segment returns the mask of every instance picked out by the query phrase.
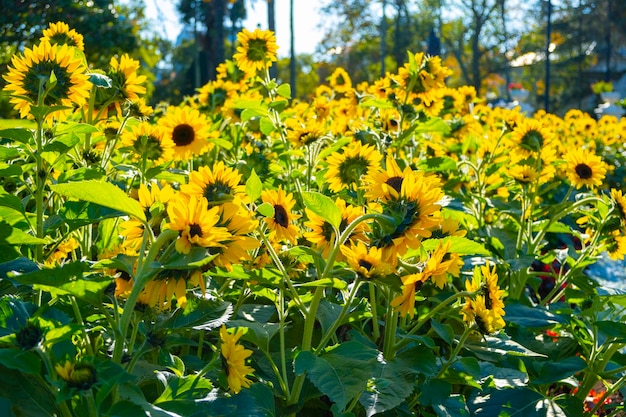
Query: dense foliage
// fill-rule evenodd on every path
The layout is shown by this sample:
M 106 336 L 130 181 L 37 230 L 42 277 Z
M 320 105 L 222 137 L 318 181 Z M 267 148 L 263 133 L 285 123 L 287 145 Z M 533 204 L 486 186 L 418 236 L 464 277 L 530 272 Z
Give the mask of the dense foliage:
M 598 121 L 578 110 L 561 117 L 543 112 L 528 117 L 519 110 L 487 107 L 472 87 L 447 88 L 445 81 L 451 72 L 438 57 L 408 52 L 406 64 L 374 82 L 354 84 L 345 69 L 335 69 L 310 101 L 291 100 L 290 86 L 270 78 L 268 66 L 277 59 L 274 36 L 268 31 L 240 32 L 236 54 L 216 68 L 217 78 L 181 104 L 153 109 L 144 103 L 146 77 L 139 74 L 139 62 L 125 54 L 91 69 L 70 28 L 57 24 L 40 41 L 16 56 L 4 75 L 5 91 L 23 119 L 0 121 L 0 176 L 0 411 L 6 416 L 188 416 L 192 415 L 301 416 L 591 416 L 623 413 L 622 394 L 626 381 L 625 292 L 600 285 L 586 270 L 603 255 L 622 260 L 626 254 L 626 197 L 623 193 L 625 120 L 607 117 Z

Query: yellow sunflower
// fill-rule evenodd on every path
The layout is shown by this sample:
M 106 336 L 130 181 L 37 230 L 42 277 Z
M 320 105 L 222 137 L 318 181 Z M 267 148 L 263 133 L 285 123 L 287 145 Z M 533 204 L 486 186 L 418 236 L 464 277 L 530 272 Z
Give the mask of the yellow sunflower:
M 523 184 L 534 184 L 539 178 L 539 174 L 534 167 L 524 164 L 514 165 L 508 170 L 508 174 L 517 182 Z
M 626 225 L 626 196 L 624 196 L 621 190 L 611 189 L 610 193 L 613 203 L 613 210 L 619 218 L 622 225 Z
M 237 36 L 238 46 L 233 58 L 240 69 L 249 74 L 253 74 L 270 66 L 272 62 L 277 62 L 277 48 L 276 39 L 274 33 L 268 30 L 255 29 L 253 33 L 244 28 Z
M 382 203 L 382 213 L 397 220 L 394 229 L 382 228 L 375 229 L 372 238 L 372 244 L 380 248 L 384 248 L 390 258 L 404 255 L 408 249 L 417 249 L 421 244 L 421 239 L 431 237 L 433 229 L 439 226 L 441 220 L 440 209 L 442 200 L 444 196 L 439 179 L 434 176 L 428 176 L 420 171 L 411 171 L 406 173 L 398 197 Z
M 294 244 L 297 244 L 297 237 L 299 233 L 299 228 L 291 222 L 301 217 L 300 215 L 292 212 L 295 202 L 291 193 L 287 193 L 280 186 L 278 190 L 263 190 L 261 197 L 263 202 L 271 205 L 274 209 L 274 217 L 265 217 L 264 219 L 270 231 L 269 237 L 272 242 L 277 242 L 286 240 Z
M 43 37 L 39 40 L 43 41 L 46 40 L 52 44 L 67 45 L 77 47 L 80 51 L 84 51 L 84 40 L 83 35 L 80 34 L 73 29 L 70 30 L 69 25 L 66 23 L 60 21 L 55 23 L 50 23 L 48 28 L 43 30 Z
M 365 279 L 371 280 L 388 275 L 393 271 L 393 266 L 387 263 L 383 258 L 383 251 L 375 247 L 370 247 L 359 240 L 355 245 L 350 246 L 342 245 L 340 249 L 350 267 L 361 277 Z
M 167 136 L 165 130 L 158 126 L 145 122 L 141 122 L 131 129 L 124 132 L 121 137 L 121 146 L 128 149 L 134 160 L 150 162 L 155 165 L 160 165 L 172 160 L 174 153 L 174 144 L 171 139 Z
M 206 166 L 202 166 L 196 171 L 192 171 L 189 176 L 189 183 L 181 186 L 181 191 L 186 194 L 205 197 L 210 205 L 218 204 L 228 202 L 235 200 L 246 200 L 246 196 L 245 185 L 241 184 L 241 174 L 235 169 L 226 166 L 223 161 L 219 161 L 211 168 Z
M 584 186 L 591 188 L 601 185 L 605 177 L 607 170 L 607 166 L 602 160 L 602 158 L 591 151 L 586 149 L 572 149 L 564 156 L 567 163 L 566 174 L 572 185 L 578 189 Z
M 359 188 L 363 177 L 379 169 L 380 163 L 382 156 L 373 146 L 367 145 L 363 145 L 358 141 L 353 141 L 341 152 L 335 152 L 327 158 L 328 170 L 324 176 L 328 184 L 328 188 L 334 192 L 339 192 L 344 189 L 355 191 Z
M 385 201 L 391 198 L 398 198 L 400 193 L 405 176 L 411 171 L 410 167 L 401 169 L 395 159 L 388 155 L 386 159 L 385 169 L 374 170 L 370 170 L 363 180 L 365 191 L 365 197 L 372 200 L 381 200 Z
M 176 242 L 176 249 L 179 253 L 188 254 L 192 245 L 197 245 L 203 247 L 223 247 L 222 241 L 228 240 L 231 236 L 226 228 L 217 226 L 219 219 L 219 207 L 208 208 L 207 198 L 194 196 L 187 196 L 183 194 L 179 194 L 168 205 L 167 210 L 170 222 L 167 227 L 172 230 L 179 231 L 179 237 Z
M 327 79 L 331 88 L 337 93 L 346 93 L 352 89 L 352 82 L 350 77 L 348 73 L 342 68 L 338 66 L 333 72 Z
M 108 75 L 112 81 L 112 90 L 122 101 L 127 100 L 137 100 L 139 96 L 146 93 L 146 88 L 142 85 L 147 79 L 146 75 L 139 75 L 138 72 L 140 65 L 139 61 L 133 59 L 127 54 L 123 54 L 119 60 L 115 57 L 110 58 L 110 69 Z
M 225 203 L 220 205 L 220 219 L 218 226 L 226 228 L 231 236 L 226 240 L 222 241 L 223 246 L 215 250 L 219 254 L 213 261 L 214 264 L 225 268 L 232 271 L 232 264 L 237 264 L 243 261 L 251 261 L 250 251 L 260 247 L 260 241 L 255 237 L 251 235 L 258 228 L 258 221 L 254 219 L 251 212 L 241 205 L 233 203 Z
M 619 230 L 614 230 L 607 239 L 605 243 L 606 250 L 608 254 L 610 259 L 617 261 L 622 260 L 626 257 L 626 236 L 622 235 Z
M 158 121 L 159 126 L 163 127 L 175 145 L 174 150 L 174 159 L 185 161 L 201 155 L 210 149 L 213 145 L 211 139 L 217 137 L 218 131 L 212 132 L 210 123 L 206 116 L 195 109 L 188 106 L 178 107 L 171 106 L 167 110 L 166 114 Z
M 304 225 L 312 230 L 302 235 L 317 249 L 321 251 L 322 256 L 327 257 L 334 246 L 337 237 L 333 228 L 325 219 L 305 207 L 305 211 L 308 219 Z M 356 219 L 364 214 L 363 208 L 347 204 L 345 200 L 337 198 L 334 203 L 340 210 L 342 217 L 339 228 L 339 234 L 350 224 Z M 368 222 L 361 222 L 355 228 L 344 244 L 349 245 L 357 241 L 361 241 L 365 242 L 368 240 L 366 234 L 370 229 Z
M 495 265 L 492 270 L 488 264 L 475 268 L 472 278 L 466 281 L 466 291 L 479 293 L 473 297 L 466 297 L 466 301 L 461 311 L 463 315 L 463 319 L 470 325 L 475 323 L 481 333 L 486 334 L 492 333 L 503 328 L 505 324 L 502 317 L 505 315 L 503 299 L 504 291 L 500 289 L 497 282 L 498 278 Z
M 90 92 L 91 85 L 86 74 L 87 68 L 80 57 L 75 53 L 75 48 L 67 45 L 53 45 L 47 41 L 43 41 L 31 49 L 26 48 L 22 55 L 14 55 L 8 69 L 8 73 L 2 76 L 8 84 L 3 88 L 11 95 L 10 103 L 14 104 L 14 108 L 20 112 L 20 117 L 25 118 L 30 116 L 31 106 L 37 105 L 40 99 L 45 106 L 66 106 L 71 108 L 51 113 L 55 117 L 63 117 L 72 111 L 71 107 L 80 107 L 84 105 Z M 47 92 L 44 97 L 39 97 L 40 88 L 45 84 Z M 56 79 L 54 84 L 49 83 L 52 73 Z
M 45 266 L 50 267 L 54 267 L 55 265 L 59 265 L 67 258 L 69 254 L 73 252 L 80 247 L 78 242 L 75 238 L 71 237 L 70 238 L 62 242 L 58 245 L 56 249 L 49 257 L 45 262 Z
M 186 308 L 188 301 L 187 292 L 188 286 L 192 288 L 200 288 L 202 294 L 206 294 L 206 284 L 201 270 L 197 269 L 189 270 L 167 270 L 157 275 L 155 278 L 148 282 L 138 297 L 138 303 L 157 309 L 159 311 L 169 311 L 174 306 L 177 308 Z
M 423 284 L 428 280 L 429 276 L 426 272 L 419 272 L 407 275 L 401 277 L 402 285 L 402 294 L 391 301 L 390 305 L 399 312 L 402 317 L 409 315 L 411 319 L 415 316 L 415 300 L 416 292 L 420 290 Z
M 550 132 L 539 120 L 524 118 L 519 123 L 513 130 L 511 134 L 511 139 L 514 144 L 521 147 L 522 149 L 533 152 L 538 152 L 551 143 L 552 136 Z
M 237 328 L 234 333 L 229 333 L 225 326 L 221 326 L 220 335 L 221 343 L 220 347 L 221 357 L 223 358 L 224 370 L 230 390 L 235 394 L 239 393 L 242 388 L 249 388 L 252 383 L 248 376 L 255 372 L 253 368 L 245 364 L 246 360 L 253 354 L 252 350 L 246 349 L 238 342 L 245 332 L 243 328 Z

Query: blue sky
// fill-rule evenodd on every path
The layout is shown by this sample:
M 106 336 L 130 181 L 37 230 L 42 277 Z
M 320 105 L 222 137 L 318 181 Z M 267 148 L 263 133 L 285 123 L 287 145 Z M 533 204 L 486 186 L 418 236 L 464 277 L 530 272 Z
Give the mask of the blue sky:
M 297 53 L 313 53 L 322 36 L 321 30 L 317 27 L 320 21 L 318 10 L 321 2 L 306 0 L 294 0 L 295 39 L 296 44 L 295 48 Z M 181 30 L 181 26 L 176 9 L 177 0 L 144 0 L 146 7 L 146 14 L 148 18 L 158 22 L 163 22 L 163 27 L 159 32 L 168 38 L 174 40 Z M 274 0 L 276 5 L 276 33 L 280 56 L 289 56 L 289 0 Z M 263 0 L 256 0 L 248 10 L 248 17 L 243 26 L 252 31 L 258 24 L 263 29 L 267 28 L 267 2 Z

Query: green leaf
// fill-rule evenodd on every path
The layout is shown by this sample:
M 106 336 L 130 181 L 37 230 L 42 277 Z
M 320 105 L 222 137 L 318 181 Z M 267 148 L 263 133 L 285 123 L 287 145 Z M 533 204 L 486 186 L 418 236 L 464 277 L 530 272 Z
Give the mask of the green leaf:
M 440 243 L 446 243 L 450 240 L 451 244 L 449 251 L 451 253 L 455 253 L 461 255 L 483 255 L 488 256 L 492 254 L 482 244 L 460 236 L 447 236 L 442 239 L 427 239 L 422 242 L 422 246 L 428 251 L 434 251 Z
M 433 405 L 433 409 L 434 409 L 438 417 L 469 417 L 470 413 L 463 397 L 459 394 L 453 394 L 446 399 L 443 404 L 437 404 Z
M 146 220 L 144 212 L 138 201 L 129 197 L 119 188 L 107 182 L 99 181 L 80 181 L 78 182 L 52 185 L 50 186 L 53 191 L 65 197 L 91 202 L 125 213 L 142 221 Z
M 278 86 L 277 90 L 276 90 L 278 95 L 287 99 L 291 99 L 291 88 L 290 84 L 285 83 Z
M 409 365 L 399 358 L 395 358 L 387 362 L 380 356 L 377 361 L 373 376 L 368 380 L 366 389 L 359 398 L 359 402 L 362 404 L 366 411 L 366 415 L 370 417 L 376 414 L 391 410 L 400 404 L 412 393 L 415 388 L 414 382 L 415 377 Z
M 331 198 L 320 193 L 316 192 L 310 192 L 306 191 L 302 193 L 303 201 L 306 207 L 307 208 L 325 220 L 336 229 L 339 230 L 342 218 L 342 214 L 337 206 Z
M 270 135 L 275 129 L 275 127 L 273 123 L 270 119 L 266 117 L 262 117 L 260 120 L 260 130 L 263 134 L 268 135 Z
M 302 283 L 298 283 L 293 286 L 298 287 L 325 287 L 330 288 L 343 289 L 347 288 L 348 284 L 344 281 L 340 279 L 332 278 L 324 278 L 308 282 Z
M 13 227 L 3 220 L 0 220 L 0 245 L 33 245 L 44 244 L 48 243 L 48 240 L 38 238 L 21 230 L 17 228 Z
M 481 380 L 479 381 L 482 385 L 486 382 L 490 382 L 498 389 L 521 387 L 527 386 L 528 380 L 528 376 L 526 373 L 516 369 L 499 367 L 489 362 L 480 362 Z
M 452 391 L 452 386 L 449 382 L 439 379 L 428 379 L 423 384 L 418 387 L 420 404 L 426 406 L 430 406 L 434 404 L 443 404 L 450 395 Z
M 280 328 L 280 324 L 276 323 L 242 320 L 230 320 L 228 323 L 228 327 L 243 327 L 248 329 L 248 332 L 244 334 L 243 339 L 250 342 L 265 352 L 269 352 L 270 341 L 278 331 Z
M 63 221 L 73 230 L 77 229 L 86 225 L 99 223 L 101 220 L 119 217 L 125 215 L 122 212 L 104 207 L 100 205 L 84 201 L 70 201 L 65 203 L 60 211 Z
M 9 274 L 9 278 L 24 285 L 32 285 L 36 289 L 40 289 L 51 293 L 53 296 L 69 294 L 74 296 L 92 305 L 101 306 L 104 290 L 111 284 L 112 280 L 110 277 L 97 276 L 84 277 L 83 275 L 90 270 L 89 264 L 85 262 L 71 262 L 57 268 L 49 269 L 43 269 L 38 271 L 22 274 L 17 273 Z
M 41 360 L 35 352 L 31 351 L 24 351 L 17 349 L 0 349 L 0 364 L 8 368 L 16 370 L 26 374 L 32 374 L 39 375 L 41 371 Z
M 454 332 L 452 328 L 449 324 L 445 323 L 444 324 L 440 323 L 436 320 L 431 320 L 431 325 L 433 330 L 449 345 L 453 344 L 454 336 Z
M 375 367 L 375 361 L 378 355 L 376 350 L 356 342 L 346 342 L 327 353 L 317 356 L 309 351 L 302 352 L 295 358 L 295 370 L 298 375 L 306 372 L 308 378 L 321 392 L 329 397 L 343 411 L 348 403 L 358 395 L 365 387 Z
M 428 172 L 445 172 L 452 171 L 457 169 L 457 165 L 455 160 L 451 158 L 447 157 L 433 157 L 429 158 L 423 159 L 416 165 L 422 170 Z
M 394 105 L 388 100 L 384 99 L 375 99 L 369 98 L 359 103 L 360 106 L 365 107 L 372 107 L 380 109 L 393 109 Z
M 169 372 L 157 372 L 159 379 L 166 381 L 167 385 L 162 393 L 154 402 L 154 404 L 158 404 L 162 402 L 178 400 L 191 400 L 205 397 L 212 390 L 213 386 L 209 380 L 201 376 L 195 375 L 191 375 L 180 377 Z
M 488 344 L 475 344 L 472 342 L 466 342 L 465 347 L 476 352 L 484 352 L 492 354 L 496 356 L 501 356 L 506 355 L 528 357 L 546 357 L 545 355 L 538 353 L 526 348 L 505 335 L 500 335 L 496 336 L 485 336 L 484 338 Z
M 10 139 L 22 143 L 28 143 L 33 138 L 33 134 L 31 130 L 20 128 L 11 128 L 7 129 L 0 130 L 0 137 Z
M 0 206 L 9 207 L 23 214 L 24 214 L 24 210 L 21 199 L 14 195 L 6 193 L 2 189 L 0 192 Z
M 56 404 L 54 395 L 51 393 L 50 386 L 44 382 L 43 378 L 35 378 L 31 375 L 25 375 L 17 370 L 0 367 L 0 398 L 7 398 L 11 403 L 11 409 L 15 416 L 42 417 L 51 417 L 60 415 Z
M 468 400 L 468 405 L 472 416 L 481 417 L 503 416 L 518 417 L 567 417 L 559 406 L 552 400 L 544 397 L 540 394 L 528 388 L 523 388 L 485 391 L 478 391 Z
M 587 364 L 582 358 L 575 356 L 571 356 L 558 361 L 547 361 L 534 364 L 540 367 L 539 371 L 539 375 L 535 377 L 531 377 L 531 381 L 535 384 L 549 384 L 557 382 L 567 378 L 587 368 Z
M 248 196 L 252 202 L 256 201 L 262 194 L 262 183 L 260 179 L 256 173 L 254 169 L 253 169 L 245 185 L 246 187 L 246 192 Z
M 4 161 L 17 158 L 20 154 L 20 153 L 17 148 L 5 147 L 1 147 L 0 150 L 0 161 Z
M 552 327 L 557 324 L 563 323 L 567 322 L 563 317 L 553 314 L 544 307 L 538 306 L 529 307 L 523 304 L 510 302 L 505 308 L 505 315 L 506 321 L 524 327 L 536 329 L 542 329 Z
M 257 207 L 257 212 L 266 217 L 274 217 L 274 207 L 269 203 L 265 202 L 263 203 Z
M 233 308 L 230 303 L 198 298 L 190 298 L 185 309 L 179 309 L 171 316 L 168 319 L 158 323 L 154 328 L 161 329 L 184 329 L 211 330 L 219 327 L 223 324 L 227 323 L 233 312 Z
M 626 339 L 626 324 L 621 322 L 615 321 L 598 321 L 594 323 L 597 327 L 599 331 L 609 337 L 618 338 L 622 340 Z
M 104 74 L 99 73 L 95 72 L 91 72 L 93 73 L 88 73 L 89 81 L 95 86 L 101 88 L 111 88 L 112 84 L 112 82 L 111 78 Z

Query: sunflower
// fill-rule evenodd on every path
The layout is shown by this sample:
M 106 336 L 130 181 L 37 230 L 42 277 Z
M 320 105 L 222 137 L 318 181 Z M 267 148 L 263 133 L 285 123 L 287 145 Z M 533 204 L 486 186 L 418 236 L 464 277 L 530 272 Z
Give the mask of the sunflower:
M 217 225 L 226 228 L 231 235 L 228 239 L 222 241 L 223 246 L 217 249 L 218 256 L 212 261 L 215 265 L 223 267 L 228 270 L 232 270 L 232 264 L 251 260 L 250 251 L 255 249 L 261 246 L 259 240 L 250 235 L 258 226 L 258 222 L 253 218 L 251 213 L 241 205 L 233 203 L 225 203 L 220 205 L 220 220 Z
M 73 363 L 66 360 L 63 364 L 59 363 L 55 365 L 55 370 L 60 379 L 64 381 L 69 388 L 73 388 L 79 390 L 89 390 L 93 385 L 97 383 L 97 376 L 96 369 L 93 364 L 86 362 L 81 362 Z
M 399 166 L 395 159 L 388 155 L 386 159 L 385 169 L 370 170 L 363 180 L 365 191 L 365 197 L 372 200 L 381 200 L 385 201 L 394 198 L 398 198 L 400 193 L 405 176 L 411 171 L 411 167 L 406 167 L 403 171 Z
M 62 242 L 58 245 L 56 249 L 49 257 L 45 262 L 45 266 L 49 267 L 53 267 L 56 265 L 60 265 L 68 256 L 72 252 L 79 248 L 80 246 L 78 242 L 75 238 L 71 237 L 70 238 Z
M 74 29 L 70 29 L 68 24 L 60 21 L 55 23 L 50 23 L 48 28 L 43 30 L 43 36 L 40 40 L 49 42 L 52 44 L 67 45 L 75 47 L 81 51 L 84 51 L 84 40 L 83 35 L 77 33 Z
M 567 163 L 566 174 L 572 185 L 578 189 L 584 186 L 591 188 L 601 185 L 605 177 L 607 170 L 607 166 L 602 160 L 602 158 L 591 151 L 584 149 L 572 149 L 564 156 Z
M 495 265 L 491 270 L 488 264 L 480 267 L 476 267 L 473 274 L 472 279 L 466 281 L 466 291 L 477 293 L 474 297 L 466 297 L 466 301 L 461 311 L 464 317 L 462 318 L 469 324 L 476 324 L 480 332 L 484 334 L 492 333 L 504 327 L 504 321 L 501 317 L 505 315 L 504 308 L 504 304 L 502 300 L 504 293 L 498 286 L 498 278 Z
M 345 93 L 352 89 L 352 82 L 350 77 L 348 73 L 342 68 L 338 66 L 333 72 L 327 79 L 331 88 L 337 93 Z
M 415 298 L 416 292 L 420 290 L 423 284 L 428 280 L 429 276 L 423 272 L 419 272 L 417 273 L 411 274 L 401 277 L 402 283 L 402 294 L 391 301 L 390 305 L 399 312 L 402 317 L 409 315 L 412 320 L 415 314 Z
M 539 120 L 524 118 L 516 125 L 511 134 L 511 139 L 514 144 L 525 150 L 533 152 L 539 152 L 546 146 L 550 144 L 552 136 L 547 128 L 543 126 Z
M 334 192 L 339 192 L 344 189 L 355 191 L 359 188 L 362 178 L 372 172 L 378 170 L 383 156 L 377 151 L 375 147 L 368 145 L 363 145 L 358 141 L 353 141 L 345 148 L 343 152 L 335 152 L 327 158 L 328 170 L 324 177 L 328 183 L 328 188 Z
M 14 55 L 8 69 L 8 73 L 2 76 L 8 84 L 3 88 L 11 95 L 10 103 L 14 104 L 14 108 L 20 112 L 20 117 L 25 118 L 30 116 L 31 106 L 36 105 L 41 98 L 43 105 L 50 106 L 82 107 L 90 93 L 91 85 L 86 74 L 87 68 L 80 57 L 75 53 L 75 48 L 67 45 L 53 45 L 47 41 L 43 41 L 31 49 L 25 48 L 23 55 Z M 56 117 L 65 117 L 72 109 L 62 109 L 51 114 Z M 40 89 L 45 85 L 46 97 L 39 97 Z M 54 84 L 49 83 L 52 73 L 56 80 Z
M 206 294 L 206 284 L 202 275 L 202 271 L 198 269 L 192 269 L 190 270 L 166 270 L 159 274 L 152 280 L 148 282 L 138 298 L 138 302 L 149 307 L 155 308 L 159 311 L 169 311 L 174 305 L 178 308 L 185 308 L 188 302 L 187 291 L 188 284 L 192 287 L 200 288 L 202 294 Z
M 261 197 L 263 202 L 271 205 L 274 209 L 274 217 L 265 217 L 264 219 L 270 230 L 269 238 L 273 242 L 287 240 L 296 245 L 299 232 L 298 227 L 291 222 L 295 220 L 301 217 L 301 216 L 292 212 L 295 202 L 291 193 L 287 194 L 280 186 L 278 190 L 263 190 Z
M 242 345 L 238 344 L 238 341 L 245 332 L 243 328 L 237 328 L 234 333 L 229 333 L 224 324 L 220 329 L 220 335 L 221 343 L 220 350 L 229 388 L 235 394 L 239 393 L 242 387 L 248 389 L 253 382 L 246 377 L 254 372 L 253 368 L 245 364 L 247 358 L 253 354 L 252 350 L 245 349 Z
M 447 281 L 448 274 L 458 277 L 460 274 L 460 269 L 463 265 L 463 262 L 457 254 L 451 253 L 449 251 L 452 242 L 449 240 L 446 242 L 440 241 L 436 249 L 430 256 L 427 262 L 426 267 L 432 280 L 439 289 L 443 289 Z
M 350 267 L 362 278 L 371 280 L 388 275 L 393 271 L 392 266 L 383 260 L 383 252 L 379 249 L 375 247 L 371 247 L 360 241 L 351 246 L 342 245 L 340 249 Z
M 606 248 L 609 258 L 615 261 L 623 260 L 626 256 L 626 236 L 622 235 L 619 230 L 614 230 L 607 239 L 605 244 Z
M 621 225 L 626 225 L 626 196 L 623 195 L 621 190 L 611 189 L 610 194 L 611 194 L 611 198 L 613 202 L 613 211 L 615 211 L 620 220 Z
M 268 30 L 255 29 L 253 33 L 244 28 L 237 36 L 237 40 L 239 44 L 233 58 L 240 69 L 249 74 L 253 74 L 268 67 L 273 62 L 277 62 L 277 48 L 276 39 L 274 33 Z
M 110 69 L 108 75 L 112 81 L 112 90 L 121 101 L 128 100 L 137 100 L 139 96 L 146 93 L 146 88 L 142 85 L 148 78 L 144 75 L 139 75 L 138 72 L 140 65 L 139 61 L 133 59 L 127 54 L 123 54 L 119 60 L 115 57 L 110 58 Z
M 336 235 L 332 225 L 320 216 L 305 207 L 305 210 L 308 220 L 305 224 L 311 231 L 304 233 L 304 237 L 316 248 L 321 251 L 322 256 L 327 257 L 335 244 Z M 347 204 L 345 200 L 337 197 L 335 204 L 341 213 L 342 217 L 339 227 L 339 234 L 350 224 L 355 220 L 364 214 L 363 208 Z M 370 229 L 369 225 L 365 222 L 360 222 L 354 229 L 344 244 L 349 245 L 354 242 L 367 240 L 366 234 Z
M 241 174 L 235 169 L 226 166 L 223 161 L 219 161 L 211 168 L 206 166 L 202 166 L 196 171 L 192 171 L 189 176 L 189 183 L 181 186 L 181 191 L 186 194 L 191 195 L 195 195 L 201 197 L 205 197 L 210 205 L 218 204 L 238 200 L 246 200 L 246 196 L 245 185 L 241 184 Z
M 203 247 L 223 247 L 222 241 L 228 240 L 231 236 L 226 228 L 217 226 L 219 219 L 219 207 L 214 207 L 209 210 L 207 201 L 205 197 L 187 196 L 183 194 L 179 194 L 175 199 L 168 204 L 167 210 L 170 222 L 168 226 L 169 229 L 179 231 L 179 237 L 176 242 L 176 249 L 179 253 L 188 254 L 192 245 L 197 245 Z
M 174 143 L 174 159 L 184 161 L 203 154 L 210 149 L 213 145 L 210 139 L 218 136 L 216 132 L 211 132 L 211 126 L 206 116 L 202 114 L 197 110 L 188 106 L 178 107 L 171 106 L 167 110 L 165 116 L 158 120 L 158 124 L 165 129 L 166 133 Z
M 160 165 L 172 160 L 174 153 L 174 144 L 161 127 L 146 122 L 142 122 L 122 134 L 121 139 L 121 145 L 130 151 L 135 160 L 142 161 L 151 162 L 155 165 Z
M 316 120 L 309 120 L 301 124 L 297 122 L 288 123 L 289 128 L 287 131 L 287 139 L 297 148 L 309 145 L 318 141 L 324 134 L 322 129 Z
M 404 255 L 408 249 L 417 249 L 421 244 L 421 239 L 431 237 L 433 229 L 437 227 L 441 221 L 440 211 L 441 201 L 444 197 L 439 179 L 434 176 L 428 176 L 420 171 L 406 172 L 398 197 L 382 203 L 382 213 L 396 220 L 393 228 L 381 227 L 375 229 L 372 238 L 372 243 L 379 248 L 384 248 L 390 258 Z

